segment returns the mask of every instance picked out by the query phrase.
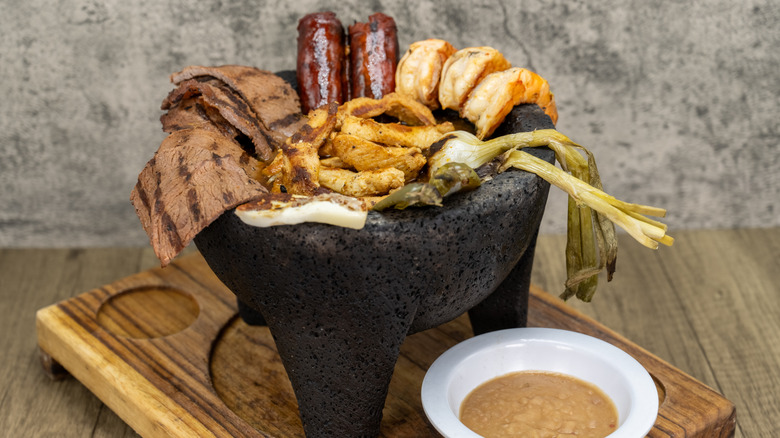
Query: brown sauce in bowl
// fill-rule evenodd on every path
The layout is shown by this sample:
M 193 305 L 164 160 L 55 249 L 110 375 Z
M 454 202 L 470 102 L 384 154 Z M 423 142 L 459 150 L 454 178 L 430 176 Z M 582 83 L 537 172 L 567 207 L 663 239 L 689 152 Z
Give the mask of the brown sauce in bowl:
M 613 402 L 601 389 L 590 383 L 564 374 L 548 372 L 524 371 L 500 376 L 484 383 L 469 393 L 461 405 L 460 419 L 469 429 L 486 438 L 518 437 L 537 438 L 574 437 L 603 438 L 616 430 L 618 422 L 617 410 Z

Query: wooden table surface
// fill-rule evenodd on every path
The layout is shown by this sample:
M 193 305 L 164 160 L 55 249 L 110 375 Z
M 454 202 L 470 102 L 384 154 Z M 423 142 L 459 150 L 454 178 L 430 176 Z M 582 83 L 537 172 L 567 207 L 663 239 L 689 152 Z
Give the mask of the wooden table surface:
M 780 437 L 780 258 L 780 228 L 760 229 L 685 231 L 674 232 L 675 246 L 651 252 L 621 234 L 617 271 L 614 282 L 602 284 L 592 304 L 569 303 L 724 395 L 737 406 L 737 437 Z M 76 380 L 50 381 L 39 362 L 35 329 L 35 313 L 38 309 L 159 264 L 148 247 L 137 248 L 65 249 L 0 249 L 0 348 L 4 355 L 0 365 L 0 435 L 12 437 L 112 437 L 135 436 L 135 432 Z M 563 262 L 564 236 L 540 236 L 532 282 L 557 296 L 566 274 Z

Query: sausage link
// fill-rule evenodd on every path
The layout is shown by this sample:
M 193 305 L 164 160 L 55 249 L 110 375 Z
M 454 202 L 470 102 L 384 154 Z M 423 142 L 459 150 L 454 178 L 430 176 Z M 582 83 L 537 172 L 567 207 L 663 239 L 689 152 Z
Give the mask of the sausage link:
M 378 99 L 385 95 L 393 92 L 395 88 L 395 72 L 398 59 L 398 51 L 397 28 L 393 18 L 381 13 L 376 13 L 370 16 L 368 23 L 356 23 L 349 26 L 350 54 L 349 76 L 351 92 L 350 98 L 367 97 Z
M 307 15 L 300 19 L 298 27 L 297 85 L 302 108 L 304 114 L 332 102 L 344 103 L 348 98 L 348 83 L 346 73 L 346 53 L 344 28 L 333 12 L 320 12 Z

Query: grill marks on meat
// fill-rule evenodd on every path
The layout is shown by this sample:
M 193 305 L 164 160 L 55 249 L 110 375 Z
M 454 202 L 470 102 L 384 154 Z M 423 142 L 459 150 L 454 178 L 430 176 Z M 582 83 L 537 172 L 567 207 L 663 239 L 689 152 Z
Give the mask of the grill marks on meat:
M 161 264 L 165 266 L 183 250 L 199 232 L 227 210 L 270 194 L 259 180 L 262 164 L 255 156 L 268 163 L 277 151 L 285 149 L 285 141 L 307 122 L 301 113 L 297 93 L 281 78 L 269 72 L 242 66 L 200 67 L 194 66 L 172 75 L 171 79 L 177 86 L 162 103 L 162 109 L 167 111 L 160 119 L 167 137 L 140 174 L 130 197 L 142 225 Z
M 266 133 L 272 138 L 271 144 L 273 148 L 278 147 L 288 137 L 295 133 L 307 121 L 301 113 L 301 107 L 297 92 L 286 82 L 280 77 L 270 72 L 248 66 L 232 65 L 210 67 L 200 66 L 189 66 L 171 76 L 171 81 L 177 85 L 191 79 L 214 78 L 224 83 L 226 87 L 238 94 L 248 105 L 266 129 Z
M 138 181 L 131 194 L 131 200 L 157 256 L 164 267 L 187 246 L 199 231 L 207 226 L 225 211 L 243 203 L 258 199 L 268 193 L 267 189 L 252 176 L 259 173 L 260 163 L 244 151 L 238 143 L 216 132 L 197 128 L 175 131 L 164 140 L 156 154 L 147 164 L 138 177 Z
M 208 130 L 220 133 L 229 138 L 236 138 L 240 133 L 232 124 L 222 117 L 218 110 L 212 107 L 207 106 L 200 102 L 198 97 L 191 97 L 183 99 L 160 117 L 164 132 L 171 133 L 179 130 L 196 128 Z
M 235 66 L 209 67 L 192 66 L 172 75 L 171 80 L 177 87 L 163 100 L 162 109 L 167 111 L 160 119 L 167 137 L 141 172 L 130 197 L 141 223 L 162 266 L 168 265 L 200 231 L 225 212 L 237 206 L 269 195 L 268 189 L 260 182 L 261 170 L 277 152 L 287 151 L 294 160 L 303 158 L 303 145 L 290 146 L 289 138 L 305 125 L 307 120 L 301 113 L 297 93 L 279 76 L 253 67 Z M 312 124 L 314 138 L 303 138 L 311 142 L 322 141 L 316 134 L 325 135 L 326 127 Z M 319 123 L 334 125 L 335 110 Z M 306 176 L 318 189 L 316 172 Z M 254 152 L 248 144 L 247 139 L 254 145 Z
M 200 121 L 204 118 L 214 123 L 220 132 L 228 134 L 229 130 L 224 127 L 226 122 L 245 135 L 251 140 L 259 157 L 264 160 L 268 160 L 271 156 L 273 139 L 270 132 L 260 123 L 254 112 L 242 98 L 223 85 L 219 80 L 213 79 L 196 80 L 192 79 L 180 83 L 178 87 L 169 94 L 162 104 L 162 110 L 177 109 L 174 114 L 196 116 L 196 123 L 192 123 L 187 127 L 198 127 L 202 125 Z M 194 106 L 195 114 L 187 114 L 188 110 L 180 110 L 178 106 L 184 99 L 195 99 Z M 170 123 L 166 125 L 166 121 L 170 122 L 173 117 L 161 118 L 164 131 L 171 132 L 174 127 Z

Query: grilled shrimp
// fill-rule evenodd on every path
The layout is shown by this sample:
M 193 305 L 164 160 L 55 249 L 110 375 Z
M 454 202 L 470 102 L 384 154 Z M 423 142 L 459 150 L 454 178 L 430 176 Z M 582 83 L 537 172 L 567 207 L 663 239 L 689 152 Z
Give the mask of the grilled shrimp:
M 398 63 L 395 76 L 396 91 L 413 97 L 430 108 L 435 109 L 439 107 L 438 95 L 440 79 L 445 62 L 456 50 L 449 42 L 439 39 L 429 39 L 413 43 Z
M 470 93 L 484 77 L 491 73 L 508 69 L 512 66 L 499 51 L 489 47 L 475 47 L 458 50 L 445 62 L 439 86 L 439 100 L 441 108 L 459 110 L 468 98 Z
M 534 103 L 541 107 L 544 111 L 551 119 L 553 124 L 557 124 L 558 115 L 556 106 L 554 96 L 550 91 L 549 83 L 543 78 L 537 74 L 527 69 L 521 69 L 520 78 L 523 84 L 525 90 L 521 99 L 515 104 L 528 103 Z
M 451 44 L 441 40 L 426 40 L 412 44 L 399 64 L 396 74 L 397 92 L 411 97 L 432 109 L 441 108 L 458 110 L 461 117 L 470 121 L 475 125 L 478 138 L 483 139 L 492 134 L 515 105 L 530 103 L 539 105 L 556 125 L 558 117 L 556 104 L 547 81 L 537 74 L 524 68 L 513 68 L 501 53 L 490 47 L 473 47 L 451 52 Z M 438 86 L 438 103 L 431 96 L 436 75 L 439 71 L 441 65 Z M 449 54 L 446 63 L 441 59 Z
M 523 103 L 537 103 L 551 118 L 554 124 L 557 120 L 557 113 L 553 96 L 549 91 L 549 85 L 544 79 L 527 69 L 515 67 L 504 71 L 491 73 L 482 80 L 473 90 L 466 101 L 460 109 L 460 116 L 472 122 L 477 129 L 476 136 L 481 139 L 488 138 L 501 123 L 514 106 Z

